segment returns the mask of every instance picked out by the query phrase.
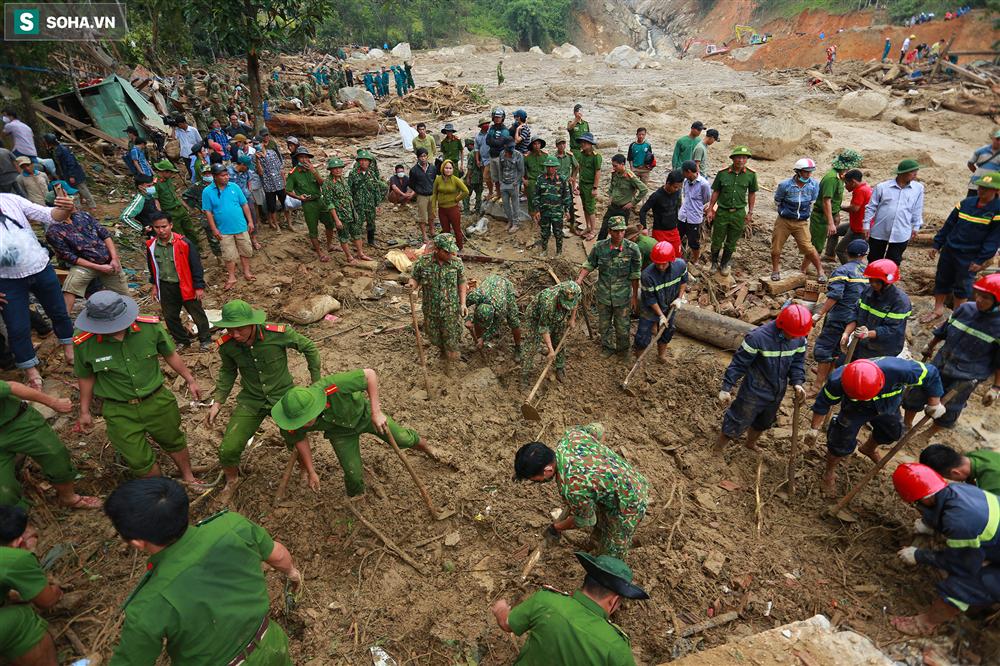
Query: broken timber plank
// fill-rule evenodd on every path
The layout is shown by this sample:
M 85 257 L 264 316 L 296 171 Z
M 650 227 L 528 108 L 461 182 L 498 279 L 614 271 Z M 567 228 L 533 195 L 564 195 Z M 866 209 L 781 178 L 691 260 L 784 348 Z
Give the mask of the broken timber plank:
M 807 279 L 805 275 L 801 273 L 796 273 L 775 281 L 764 278 L 760 278 L 760 282 L 767 293 L 773 296 L 778 295 L 805 286 Z
M 122 148 L 127 148 L 128 144 L 124 139 L 116 138 L 106 133 L 76 119 L 41 103 L 36 101 L 33 105 L 35 109 L 46 115 L 54 117 L 68 124 L 76 129 L 87 132 Z

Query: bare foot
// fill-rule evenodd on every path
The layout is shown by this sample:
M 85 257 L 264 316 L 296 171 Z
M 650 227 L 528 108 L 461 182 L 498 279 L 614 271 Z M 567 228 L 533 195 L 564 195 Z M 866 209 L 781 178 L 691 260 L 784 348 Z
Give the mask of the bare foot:
M 945 313 L 942 311 L 933 310 L 933 311 L 926 313 L 918 318 L 918 322 L 922 324 L 929 324 L 935 321 L 941 317 Z
M 747 449 L 754 452 L 762 453 L 763 449 L 758 445 L 755 442 L 745 441 L 743 445 Z
M 881 459 L 881 455 L 877 450 L 877 445 L 873 444 L 869 447 L 862 447 L 858 449 L 860 453 L 868 457 L 874 463 L 878 463 Z
M 832 497 L 836 495 L 836 473 L 831 473 L 829 474 L 823 474 L 821 481 L 821 488 L 825 496 Z
M 244 277 L 246 281 L 250 282 L 254 282 L 257 280 L 256 276 L 255 276 L 251 274 L 244 274 Z
M 259 241 L 255 240 L 252 243 L 254 249 L 259 251 L 262 247 L 262 245 Z
M 103 502 L 97 497 L 75 494 L 70 500 L 66 501 L 61 498 L 58 501 L 59 505 L 63 507 L 75 510 L 96 510 L 102 508 Z
M 359 252 L 357 258 L 363 261 L 373 261 L 372 257 L 369 256 L 362 252 Z
M 330 259 L 329 255 L 325 254 L 320 254 L 318 255 L 319 259 L 319 261 L 325 263 L 330 261 Z
M 930 636 L 935 633 L 939 625 L 931 622 L 924 613 L 912 616 L 898 616 L 892 617 L 890 621 L 894 628 L 904 634 L 914 636 Z
M 345 262 L 349 265 L 357 265 L 359 261 L 352 256 L 348 256 L 347 258 L 347 262 Z

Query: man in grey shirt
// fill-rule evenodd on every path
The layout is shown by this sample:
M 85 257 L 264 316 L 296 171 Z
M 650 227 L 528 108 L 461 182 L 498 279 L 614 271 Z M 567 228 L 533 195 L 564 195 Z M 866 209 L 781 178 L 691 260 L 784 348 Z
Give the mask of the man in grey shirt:
M 711 198 L 712 191 L 707 179 L 699 173 L 697 164 L 694 160 L 684 161 L 681 168 L 684 179 L 682 186 L 682 204 L 678 214 L 678 228 L 682 245 L 686 241 L 690 250 L 690 255 L 688 259 L 689 268 L 696 266 L 700 255 L 700 238 L 705 209 Z
M 717 129 L 709 129 L 702 141 L 694 147 L 691 158 L 698 166 L 699 173 L 708 181 L 713 177 L 714 172 L 710 170 L 710 163 L 709 154 L 707 148 L 719 140 L 719 133 Z
M 513 137 L 508 137 L 505 142 L 504 148 L 499 157 L 500 191 L 503 207 L 509 223 L 507 233 L 515 233 L 519 228 L 519 220 L 520 210 L 519 206 L 520 190 L 524 176 L 524 165 L 523 154 L 513 149 L 516 142 Z
M 15 163 L 15 157 L 11 151 L 5 148 L 0 147 L 0 193 L 11 193 L 23 195 L 16 186 L 16 182 L 19 171 Z

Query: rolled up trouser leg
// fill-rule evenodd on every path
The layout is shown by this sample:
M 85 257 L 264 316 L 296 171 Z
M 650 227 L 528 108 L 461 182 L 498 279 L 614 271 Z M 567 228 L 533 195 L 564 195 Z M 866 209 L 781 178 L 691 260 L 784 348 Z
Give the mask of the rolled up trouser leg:
M 749 428 L 762 432 L 768 430 L 775 422 L 781 399 L 772 399 L 751 395 L 749 391 L 741 386 L 740 390 L 724 414 L 721 430 L 726 437 L 733 440 L 739 439 Z
M 951 573 L 947 578 L 936 585 L 937 591 L 943 600 L 964 612 L 973 606 L 981 606 L 988 607 L 1000 602 L 1000 564 L 992 563 L 981 568 L 974 573 Z
M 224 435 L 218 447 L 219 463 L 224 467 L 238 467 L 240 459 L 249 439 L 253 436 L 264 420 L 271 413 L 265 408 L 256 410 L 237 403 L 231 415 Z
M 828 315 L 825 320 L 820 334 L 817 338 L 814 346 L 813 353 L 814 359 L 819 363 L 832 363 L 841 354 L 840 345 L 840 340 L 848 322 L 832 319 Z

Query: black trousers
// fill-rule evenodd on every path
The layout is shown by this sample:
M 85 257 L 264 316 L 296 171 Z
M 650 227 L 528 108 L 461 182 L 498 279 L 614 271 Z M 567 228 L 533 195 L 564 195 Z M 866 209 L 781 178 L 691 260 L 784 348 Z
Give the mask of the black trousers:
M 182 307 L 190 314 L 198 329 L 198 337 L 201 342 L 210 342 L 210 326 L 201 302 L 197 299 L 183 300 L 179 283 L 161 282 L 159 284 L 159 292 L 161 308 L 167 328 L 177 344 L 190 344 L 191 338 L 189 331 L 183 325 L 180 318 L 180 314 Z
M 869 248 L 868 263 L 880 259 L 887 258 L 895 262 L 899 267 L 903 259 L 903 255 L 908 245 L 908 241 L 893 243 L 884 240 L 869 238 Z

